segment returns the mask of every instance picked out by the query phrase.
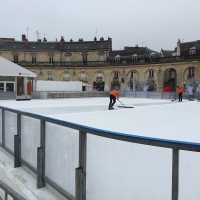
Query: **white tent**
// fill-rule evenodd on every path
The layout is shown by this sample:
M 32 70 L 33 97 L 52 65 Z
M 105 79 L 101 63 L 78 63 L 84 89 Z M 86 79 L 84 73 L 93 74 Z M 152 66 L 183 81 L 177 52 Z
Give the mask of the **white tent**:
M 0 76 L 5 76 L 3 77 L 7 76 L 22 77 L 37 77 L 36 74 L 16 64 L 2 57 L 0 57 Z
M 2 57 L 0 57 L 0 97 L 6 98 L 11 95 L 11 98 L 15 98 L 15 96 L 17 100 L 31 99 L 31 93 L 35 84 L 35 83 L 34 79 L 38 76 L 36 74 L 12 62 Z

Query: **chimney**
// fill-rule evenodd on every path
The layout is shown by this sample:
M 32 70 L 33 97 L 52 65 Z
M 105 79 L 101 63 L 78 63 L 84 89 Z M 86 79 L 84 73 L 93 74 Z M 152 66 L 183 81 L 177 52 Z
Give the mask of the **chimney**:
M 108 39 L 110 51 L 112 51 L 112 38 L 108 37 Z
M 60 43 L 61 47 L 63 45 L 65 41 L 63 36 L 61 36 Z
M 43 39 L 43 42 L 47 42 L 47 40 L 45 36 Z
M 27 41 L 26 36 L 25 34 L 22 34 L 22 40 L 23 42 Z
M 65 37 L 61 36 L 61 40 L 60 41 L 61 43 L 65 42 L 64 38 Z
M 25 46 L 28 47 L 28 39 L 27 39 L 25 34 L 22 34 L 22 41 L 23 41 Z

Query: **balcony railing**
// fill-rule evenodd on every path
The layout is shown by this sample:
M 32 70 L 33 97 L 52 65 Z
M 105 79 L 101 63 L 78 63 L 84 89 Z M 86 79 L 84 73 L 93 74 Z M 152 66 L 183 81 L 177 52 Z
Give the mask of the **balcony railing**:
M 61 67 L 70 66 L 74 67 L 85 66 L 90 67 L 97 66 L 120 65 L 142 65 L 152 63 L 165 63 L 180 62 L 184 62 L 188 60 L 200 60 L 200 55 L 196 55 L 194 56 L 179 56 L 165 57 L 151 58 L 147 58 L 138 60 L 134 60 L 126 59 L 121 58 L 120 62 L 113 59 L 109 59 L 108 61 L 89 61 L 85 62 L 81 61 L 71 62 L 55 62 L 51 63 L 47 62 L 38 62 L 33 64 L 32 62 L 24 61 L 19 61 L 18 64 L 24 67 L 47 67 L 51 66 L 56 67 Z

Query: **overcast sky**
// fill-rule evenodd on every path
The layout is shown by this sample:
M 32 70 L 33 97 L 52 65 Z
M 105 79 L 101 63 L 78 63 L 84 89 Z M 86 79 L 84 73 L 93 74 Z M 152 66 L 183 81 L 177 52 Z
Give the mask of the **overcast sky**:
M 0 31 L 0 37 L 11 37 L 21 41 L 21 34 L 28 34 L 28 39 L 32 41 L 36 41 L 38 37 L 42 39 L 45 35 L 48 41 L 60 40 L 60 36 L 64 36 L 65 41 L 72 39 L 77 42 L 80 37 L 87 41 L 92 41 L 96 35 L 98 40 L 102 37 L 106 38 L 111 37 L 113 42 L 113 49 L 118 50 L 122 49 L 126 46 L 134 46 L 137 44 L 140 46 L 146 46 L 151 49 L 158 51 L 162 48 L 166 50 L 172 50 L 175 48 L 178 38 L 184 42 L 195 41 L 200 39 L 200 0 L 112 0 L 102 0 L 100 1 L 94 0 L 20 0 L 0 0 L 1 4 L 0 21 L 1 26 Z

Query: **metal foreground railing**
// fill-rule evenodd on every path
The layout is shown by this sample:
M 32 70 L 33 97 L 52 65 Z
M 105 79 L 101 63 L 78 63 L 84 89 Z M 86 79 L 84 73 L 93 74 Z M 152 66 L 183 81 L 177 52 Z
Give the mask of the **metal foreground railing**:
M 27 200 L 21 196 L 21 195 L 16 192 L 6 184 L 0 180 L 0 187 L 4 192 L 5 193 L 0 195 L 0 199 L 5 200 L 11 199 L 10 198 L 10 197 L 14 200 Z
M 1 146 L 13 155 L 14 155 L 14 166 L 19 167 L 23 164 L 25 165 L 37 174 L 37 184 L 38 188 L 44 187 L 46 182 L 49 184 L 61 194 L 65 197 L 70 200 L 86 200 L 86 167 L 87 159 L 86 161 L 87 149 L 87 135 L 90 134 L 110 139 L 152 146 L 172 149 L 172 186 L 171 200 L 178 200 L 179 188 L 179 154 L 180 150 L 189 151 L 200 152 L 200 144 L 196 143 L 189 143 L 163 139 L 158 139 L 146 137 L 130 135 L 127 135 L 115 132 L 110 132 L 88 127 L 75 124 L 64 121 L 25 112 L 0 106 L 2 114 L 1 118 L 2 126 L 2 142 Z M 45 176 L 45 151 L 46 123 L 48 122 L 80 131 L 79 132 L 79 164 L 76 170 L 75 195 L 75 197 L 71 195 L 53 182 L 49 178 Z M 37 150 L 37 167 L 36 172 L 33 167 L 24 162 L 21 157 L 21 116 L 27 116 L 36 119 L 40 121 L 40 146 Z M 17 113 L 17 132 L 14 138 L 14 153 L 9 150 L 5 145 L 5 112 Z

